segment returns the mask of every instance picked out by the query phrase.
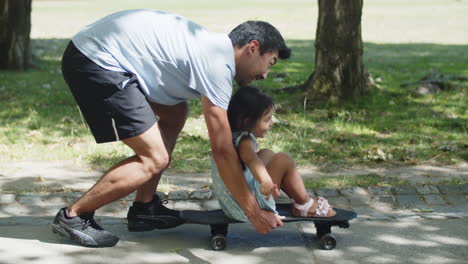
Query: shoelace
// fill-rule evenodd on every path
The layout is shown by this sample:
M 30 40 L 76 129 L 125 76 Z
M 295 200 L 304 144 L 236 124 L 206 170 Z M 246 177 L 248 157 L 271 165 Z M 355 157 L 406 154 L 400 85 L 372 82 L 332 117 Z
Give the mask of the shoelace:
M 92 215 L 88 216 L 81 216 L 81 223 L 83 224 L 82 229 L 83 230 L 87 229 L 90 226 L 95 229 L 97 230 L 101 230 L 100 226 L 94 220 Z
M 169 215 L 177 217 L 180 217 L 176 210 L 171 209 L 164 206 L 162 206 L 168 204 L 169 201 L 166 199 L 163 200 L 160 200 L 160 204 L 162 207 L 161 209 L 167 213 Z
M 83 224 L 82 226 L 82 230 L 88 229 L 86 228 L 92 225 L 91 220 L 92 219 L 86 218 L 82 218 L 81 220 L 81 224 Z

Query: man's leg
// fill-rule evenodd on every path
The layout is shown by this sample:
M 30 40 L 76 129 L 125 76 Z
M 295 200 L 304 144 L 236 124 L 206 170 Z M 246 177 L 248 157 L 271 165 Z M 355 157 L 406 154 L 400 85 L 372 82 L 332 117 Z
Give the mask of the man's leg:
M 109 71 L 99 66 L 84 55 L 70 42 L 64 54 L 62 62 L 62 70 L 64 77 L 88 124 L 97 143 L 112 142 L 120 139 L 134 151 L 136 155 L 119 163 L 110 169 L 90 190 L 68 208 L 62 208 L 58 213 L 52 224 L 52 231 L 86 246 L 112 246 L 119 241 L 117 237 L 104 230 L 94 221 L 93 216 L 95 210 L 136 190 L 159 174 L 168 166 L 170 157 L 157 123 L 154 112 L 141 89 L 136 75 L 129 73 Z M 121 87 L 122 82 L 126 82 L 125 87 Z
M 138 189 L 135 201 L 129 210 L 127 216 L 128 230 L 132 232 L 150 231 L 156 229 L 165 229 L 174 227 L 183 223 L 179 216 L 178 211 L 170 209 L 164 206 L 159 197 L 154 195 L 156 191 L 162 172 L 160 172 Z M 152 104 L 152 109 L 159 118 L 158 122 L 163 139 L 170 156 L 175 146 L 177 138 L 184 125 L 188 111 L 188 107 L 186 103 L 182 103 L 174 106 L 167 106 Z
M 135 151 L 136 155 L 121 162 L 112 168 L 86 193 L 81 198 L 68 208 L 62 208 L 57 214 L 51 226 L 53 232 L 86 246 L 95 247 L 108 247 L 113 246 L 119 241 L 118 237 L 100 227 L 94 220 L 94 211 L 102 206 L 118 199 L 134 191 L 157 174 L 164 170 L 169 163 L 169 155 L 164 144 L 161 134 L 156 123 L 148 130 L 140 135 L 123 140 L 125 143 Z
M 170 158 L 172 157 L 172 153 L 175 147 L 178 136 L 183 128 L 188 115 L 188 104 L 185 102 L 172 106 L 160 105 L 155 103 L 151 103 L 152 109 L 159 118 L 158 123 L 160 131 Z M 135 201 L 140 202 L 148 202 L 152 200 L 160 180 L 163 170 L 157 174 L 137 190 Z
M 125 196 L 141 187 L 145 183 L 151 180 L 153 176 L 161 173 L 169 165 L 169 154 L 163 141 L 162 136 L 157 123 L 148 130 L 140 135 L 123 140 L 124 143 L 134 150 L 136 155 L 120 162 L 109 170 L 90 190 L 77 201 L 69 207 L 68 211 L 69 217 L 74 217 L 84 213 L 90 213 L 107 204 Z

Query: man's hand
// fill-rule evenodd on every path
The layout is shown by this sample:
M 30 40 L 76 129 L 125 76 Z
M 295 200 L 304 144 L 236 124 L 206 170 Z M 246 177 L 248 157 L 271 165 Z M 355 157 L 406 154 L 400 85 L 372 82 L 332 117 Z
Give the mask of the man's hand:
M 217 165 L 219 173 L 229 191 L 247 215 L 254 228 L 260 233 L 265 234 L 277 227 L 283 225 L 281 217 L 271 212 L 261 210 L 255 198 L 250 191 L 243 175 L 240 164 L 240 160 L 232 142 L 232 135 L 227 115 L 227 111 L 216 106 L 211 103 L 207 97 L 201 97 L 203 111 L 209 134 L 213 157 Z
M 256 230 L 258 232 L 262 234 L 266 234 L 270 232 L 277 227 L 279 227 L 283 226 L 282 217 L 272 212 L 260 209 L 258 209 L 255 214 L 248 216 L 249 220 L 253 226 Z

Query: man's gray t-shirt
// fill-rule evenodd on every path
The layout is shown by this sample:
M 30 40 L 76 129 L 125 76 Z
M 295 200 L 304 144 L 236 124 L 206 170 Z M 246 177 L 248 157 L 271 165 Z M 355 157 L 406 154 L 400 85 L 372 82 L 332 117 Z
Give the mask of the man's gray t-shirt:
M 127 10 L 110 15 L 86 27 L 71 39 L 74 44 L 84 55 L 103 68 L 114 71 L 135 73 L 145 94 L 150 101 L 165 105 L 172 105 L 204 95 L 216 106 L 227 109 L 232 91 L 232 80 L 235 74 L 235 64 L 233 46 L 227 34 L 211 32 L 196 24 L 182 17 L 169 13 L 151 10 Z

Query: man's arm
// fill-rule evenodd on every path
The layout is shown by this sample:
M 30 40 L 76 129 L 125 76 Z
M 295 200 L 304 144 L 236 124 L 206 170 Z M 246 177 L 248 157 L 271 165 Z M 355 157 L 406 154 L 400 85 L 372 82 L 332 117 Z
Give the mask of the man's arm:
M 213 157 L 217 165 L 221 177 L 230 192 L 246 214 L 252 224 L 257 231 L 264 234 L 269 232 L 274 228 L 283 224 L 279 216 L 271 212 L 260 209 L 254 197 L 248 188 L 247 184 L 243 176 L 238 155 L 232 143 L 232 135 L 227 116 L 227 111 L 220 108 L 212 104 L 210 100 L 202 96 L 201 100 L 203 111 L 209 134 Z

